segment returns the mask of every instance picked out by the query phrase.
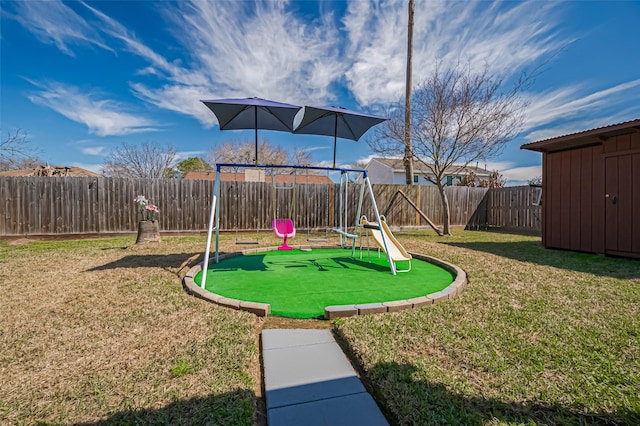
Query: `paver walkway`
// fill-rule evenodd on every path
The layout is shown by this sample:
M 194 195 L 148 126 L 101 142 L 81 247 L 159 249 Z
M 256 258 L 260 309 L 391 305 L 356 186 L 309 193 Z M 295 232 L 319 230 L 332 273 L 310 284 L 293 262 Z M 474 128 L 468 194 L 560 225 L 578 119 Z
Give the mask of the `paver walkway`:
M 262 330 L 262 345 L 268 426 L 310 425 L 335 425 L 364 426 L 389 425 L 371 396 L 367 392 L 344 354 L 328 330 L 278 329 Z

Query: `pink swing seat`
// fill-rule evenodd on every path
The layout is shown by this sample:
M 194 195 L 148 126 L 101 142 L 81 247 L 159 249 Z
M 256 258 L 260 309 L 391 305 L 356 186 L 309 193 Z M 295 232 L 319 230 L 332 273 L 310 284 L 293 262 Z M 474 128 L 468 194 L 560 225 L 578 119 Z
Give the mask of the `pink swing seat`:
M 284 239 L 282 246 L 278 247 L 278 250 L 292 250 L 292 247 L 288 246 L 287 241 L 288 238 L 294 238 L 296 234 L 296 231 L 292 220 L 287 218 L 288 219 L 274 219 L 272 222 L 272 228 L 276 237 Z

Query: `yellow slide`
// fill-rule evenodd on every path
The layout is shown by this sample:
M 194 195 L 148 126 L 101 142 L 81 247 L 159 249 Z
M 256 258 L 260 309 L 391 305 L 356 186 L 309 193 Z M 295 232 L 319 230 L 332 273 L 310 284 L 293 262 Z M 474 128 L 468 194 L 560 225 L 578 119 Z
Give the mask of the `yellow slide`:
M 409 268 L 405 270 L 398 270 L 396 266 L 396 272 L 409 272 L 411 269 L 411 261 L 412 257 L 404 248 L 393 235 L 385 221 L 381 220 L 381 226 L 374 222 L 367 222 L 364 216 L 361 221 L 363 226 L 367 229 L 370 230 L 379 248 L 386 254 L 385 245 L 385 241 L 389 256 L 394 263 L 400 261 L 409 261 Z

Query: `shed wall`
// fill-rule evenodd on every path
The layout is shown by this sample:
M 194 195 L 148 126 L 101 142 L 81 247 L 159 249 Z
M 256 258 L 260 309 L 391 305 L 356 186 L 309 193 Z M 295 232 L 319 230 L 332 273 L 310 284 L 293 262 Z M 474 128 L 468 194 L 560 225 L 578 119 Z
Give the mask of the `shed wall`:
M 544 189 L 542 238 L 545 247 L 606 254 L 640 257 L 640 132 L 608 138 L 600 144 L 563 151 L 543 153 L 543 181 Z
M 605 183 L 605 253 L 609 254 L 636 257 L 640 257 L 640 133 L 633 133 L 619 136 L 606 141 L 604 145 Z

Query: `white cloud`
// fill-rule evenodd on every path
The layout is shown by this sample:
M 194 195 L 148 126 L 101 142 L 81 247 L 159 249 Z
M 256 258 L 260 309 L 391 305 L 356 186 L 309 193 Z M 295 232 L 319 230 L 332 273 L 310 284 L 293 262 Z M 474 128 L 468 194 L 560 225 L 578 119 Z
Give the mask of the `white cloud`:
M 135 96 L 157 107 L 194 117 L 206 126 L 216 125 L 216 118 L 199 100 L 214 98 L 257 96 L 298 104 L 330 104 L 344 85 L 360 105 L 374 107 L 396 100 L 403 95 L 405 82 L 407 5 L 405 0 L 357 0 L 347 2 L 347 13 L 337 22 L 334 10 L 320 6 L 319 16 L 311 22 L 307 16 L 296 15 L 290 1 L 225 2 L 223 8 L 219 2 L 200 0 L 189 2 L 160 2 L 156 4 L 169 23 L 176 41 L 174 48 L 181 55 L 171 59 L 156 52 L 128 28 L 96 8 L 101 4 L 71 3 L 74 9 L 88 11 L 87 20 L 61 1 L 11 2 L 16 12 L 14 18 L 45 43 L 53 43 L 63 52 L 72 55 L 70 44 L 87 44 L 112 51 L 103 38 L 146 61 L 144 66 L 132 74 L 131 89 Z M 415 85 L 433 71 L 436 59 L 446 67 L 459 62 L 509 78 L 518 75 L 527 67 L 534 67 L 572 41 L 559 35 L 564 4 L 548 2 L 506 2 L 477 0 L 458 2 L 418 0 L 416 4 L 414 36 L 413 80 Z M 571 86 L 537 95 L 531 93 L 526 123 L 527 139 L 534 140 L 541 135 L 558 136 L 557 130 L 594 128 L 593 122 L 582 117 L 598 115 L 598 125 L 607 118 L 623 122 L 638 111 L 621 103 L 640 86 L 640 79 L 590 93 L 581 86 Z M 155 130 L 156 123 L 124 111 L 124 106 L 65 87 L 48 87 L 31 99 L 89 127 L 90 132 L 100 135 L 124 134 Z M 77 104 L 62 98 L 69 94 Z M 617 101 L 617 112 L 609 111 Z M 559 122 L 573 120 L 573 126 Z
M 212 98 L 257 96 L 297 104 L 324 103 L 334 97 L 329 88 L 344 72 L 346 67 L 338 58 L 338 33 L 328 14 L 317 21 L 307 22 L 286 10 L 287 2 L 258 1 L 254 10 L 248 12 L 246 2 L 228 2 L 221 8 L 219 3 L 201 1 L 176 3 L 177 10 L 170 8 L 171 3 L 166 3 L 165 15 L 172 23 L 175 37 L 188 53 L 190 62 L 182 68 L 157 57 L 134 42 L 133 36 L 104 16 L 110 30 L 128 44 L 132 50 L 152 63 L 145 73 L 164 75 L 168 81 L 160 87 L 153 87 L 146 83 L 132 84 L 136 96 L 157 106 L 193 116 L 206 125 L 216 123 L 215 118 L 198 100 Z
M 132 53 L 141 57 L 150 62 L 153 65 L 143 70 L 144 73 L 151 74 L 162 74 L 157 71 L 159 70 L 174 77 L 180 82 L 184 78 L 187 83 L 194 84 L 194 74 L 170 62 L 147 46 L 141 41 L 137 39 L 134 33 L 118 22 L 105 14 L 83 2 L 83 4 L 86 8 L 91 11 L 100 22 L 100 29 L 106 34 L 124 43 L 126 49 Z M 198 76 L 196 81 L 203 85 L 207 80 L 202 76 Z
M 328 146 L 313 146 L 311 147 L 304 147 L 300 148 L 302 151 L 309 152 L 309 153 L 314 151 L 323 150 L 327 150 L 331 148 Z
M 323 161 L 316 162 L 314 165 L 318 167 L 332 168 L 333 166 L 333 165 L 332 161 L 326 160 L 321 160 Z M 337 167 L 343 167 L 341 166 L 337 165 L 339 166 Z
M 418 83 L 433 71 L 436 61 L 440 60 L 445 68 L 460 62 L 469 63 L 473 69 L 481 70 L 488 66 L 488 72 L 508 77 L 519 74 L 527 66 L 533 65 L 569 41 L 557 38 L 555 33 L 560 21 L 557 4 L 535 2 L 513 3 L 477 1 L 456 2 L 418 0 L 416 4 L 414 19 L 413 83 Z M 405 84 L 407 9 L 405 1 L 398 0 L 383 2 L 372 0 L 351 2 L 343 22 L 349 34 L 350 45 L 349 51 L 354 57 L 353 62 L 346 74 L 349 88 L 361 105 L 395 101 L 403 95 Z
M 507 185 L 511 186 L 522 185 L 526 185 L 531 178 L 537 177 L 542 175 L 542 165 L 536 166 L 518 167 L 506 170 L 500 173 L 507 179 Z
M 102 174 L 102 170 L 103 164 L 84 163 L 74 162 L 69 162 L 67 166 L 78 167 L 100 174 Z
M 497 162 L 491 161 L 484 162 L 478 162 L 477 167 L 484 168 L 489 171 L 497 170 L 502 173 L 502 172 L 511 168 L 514 166 L 514 163 L 510 161 Z M 477 164 L 470 164 L 474 166 Z
M 189 158 L 194 157 L 202 157 L 207 153 L 204 151 L 181 151 L 176 153 L 175 160 L 176 158 L 176 163 Z
M 93 155 L 95 156 L 100 155 L 104 152 L 105 148 L 104 146 L 99 146 L 95 147 L 90 147 L 82 148 L 81 151 L 84 154 L 89 155 Z
M 367 164 L 375 157 L 380 157 L 380 155 L 373 154 L 365 157 L 358 158 L 354 163 L 360 163 Z
M 542 126 L 546 128 L 531 133 L 527 136 L 527 140 L 538 140 L 594 128 L 637 117 L 637 112 L 633 107 L 624 109 L 624 103 L 631 99 L 640 97 L 640 79 L 637 79 L 593 92 L 586 92 L 583 87 L 577 85 L 537 94 L 528 94 L 530 103 L 526 111 L 526 129 L 533 129 Z M 558 121 L 572 120 L 572 122 L 559 125 Z M 629 96 L 634 91 L 635 95 Z
M 60 83 L 49 83 L 41 84 L 31 81 L 31 83 L 39 87 L 40 91 L 28 97 L 32 102 L 52 109 L 57 112 L 72 120 L 86 125 L 91 133 L 101 136 L 124 135 L 157 130 L 157 124 L 149 119 L 137 116 L 125 111 L 123 106 L 115 101 L 100 99 L 96 95 L 84 92 L 73 86 Z
M 194 117 L 207 127 L 211 127 L 217 124 L 216 116 L 199 100 L 204 100 L 217 97 L 204 95 L 210 92 L 209 88 L 193 86 L 166 85 L 159 89 L 150 88 L 143 84 L 139 83 L 135 83 L 131 86 L 135 95 L 139 98 L 160 108 L 174 111 Z
M 10 2 L 16 9 L 16 15 L 10 16 L 31 32 L 43 43 L 55 44 L 58 49 L 67 55 L 75 56 L 68 44 L 83 44 L 94 45 L 112 51 L 102 40 L 97 30 L 69 7 L 58 0 L 32 1 Z
M 507 186 L 512 186 L 527 185 L 530 179 L 537 177 L 542 175 L 542 166 L 538 165 L 515 167 L 515 163 L 511 161 L 495 162 L 489 161 L 485 163 L 479 163 L 477 166 L 481 168 L 485 168 L 489 171 L 497 170 L 507 181 Z

